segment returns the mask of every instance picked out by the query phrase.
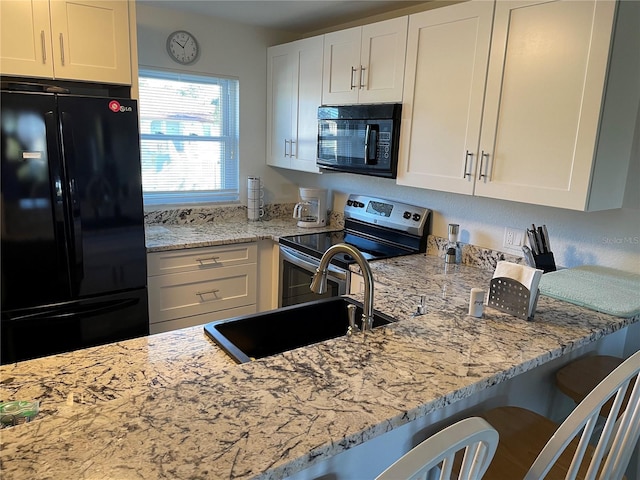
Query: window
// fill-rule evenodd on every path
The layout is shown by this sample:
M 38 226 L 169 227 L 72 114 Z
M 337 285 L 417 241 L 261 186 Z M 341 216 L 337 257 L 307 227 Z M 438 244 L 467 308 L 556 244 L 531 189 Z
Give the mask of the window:
M 235 201 L 239 200 L 238 140 L 239 136 L 238 107 L 238 80 L 150 70 L 139 70 L 141 158 L 143 191 L 145 204 L 178 204 Z

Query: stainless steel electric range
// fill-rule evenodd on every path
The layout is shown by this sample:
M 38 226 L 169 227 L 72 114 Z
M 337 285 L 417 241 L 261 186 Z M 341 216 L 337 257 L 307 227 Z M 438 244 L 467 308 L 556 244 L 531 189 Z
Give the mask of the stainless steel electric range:
M 329 247 L 338 243 L 348 243 L 359 249 L 367 260 L 371 261 L 416 253 L 425 252 L 430 223 L 431 209 L 403 203 L 396 201 L 351 194 L 344 209 L 345 230 L 280 237 L 280 247 L 279 307 L 287 306 L 348 293 L 350 285 L 349 265 L 355 260 L 346 254 L 338 254 L 332 259 L 328 274 L 328 292 L 323 295 L 313 294 L 309 288 L 311 278 L 319 264 L 320 258 Z

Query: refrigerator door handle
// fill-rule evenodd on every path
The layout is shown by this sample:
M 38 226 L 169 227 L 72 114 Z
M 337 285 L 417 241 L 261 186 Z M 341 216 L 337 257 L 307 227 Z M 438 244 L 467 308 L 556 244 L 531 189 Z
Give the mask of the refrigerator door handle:
M 69 192 L 69 200 L 70 256 L 70 269 L 72 277 L 71 281 L 72 285 L 72 292 L 78 295 L 80 281 L 83 276 L 84 267 L 83 262 L 83 248 L 81 214 L 81 206 L 75 178 L 76 178 L 74 143 L 73 134 L 72 130 L 69 126 L 71 121 L 69 112 L 60 112 L 60 131 L 62 140 L 63 148 L 62 160 L 66 174 L 67 184 Z
M 131 298 L 110 302 L 100 302 L 94 305 L 89 305 L 83 308 L 76 310 L 64 310 L 54 314 L 55 308 L 49 310 L 34 312 L 22 315 L 13 316 L 2 321 L 12 321 L 35 320 L 45 318 L 49 320 L 66 319 L 70 317 L 79 315 L 88 316 L 93 316 L 123 309 L 132 306 L 137 303 L 137 298 Z
M 68 227 L 69 217 L 66 213 L 67 209 L 66 201 L 65 182 L 65 176 L 63 163 L 62 153 L 58 147 L 58 115 L 52 110 L 44 112 L 45 129 L 51 186 L 52 190 L 51 194 L 52 210 L 56 238 L 60 240 L 56 242 L 59 257 L 64 266 L 64 280 L 70 293 L 72 289 L 72 280 L 70 277 L 70 264 L 69 251 L 71 240 L 71 232 Z

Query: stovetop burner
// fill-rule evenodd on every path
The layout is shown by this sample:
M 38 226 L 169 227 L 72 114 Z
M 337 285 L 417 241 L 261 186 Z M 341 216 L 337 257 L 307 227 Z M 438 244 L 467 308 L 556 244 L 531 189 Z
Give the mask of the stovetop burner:
M 280 243 L 319 259 L 330 246 L 340 243 L 348 243 L 359 249 L 367 260 L 375 260 L 422 252 L 426 251 L 426 240 L 430 210 L 398 202 L 357 195 L 350 195 L 345 208 L 345 230 L 280 237 Z M 344 268 L 355 261 L 349 254 L 339 254 L 333 257 L 332 264 Z

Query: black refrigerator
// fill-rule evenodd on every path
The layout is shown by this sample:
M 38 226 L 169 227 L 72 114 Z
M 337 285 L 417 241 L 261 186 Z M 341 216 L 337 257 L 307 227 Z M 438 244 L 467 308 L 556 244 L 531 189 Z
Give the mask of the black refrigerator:
M 14 91 L 3 89 L 1 93 L 1 193 L 0 204 L 1 226 L 1 280 L 1 364 L 9 363 L 145 335 L 149 333 L 146 279 L 146 262 L 137 107 L 135 99 L 81 96 L 43 91 Z

